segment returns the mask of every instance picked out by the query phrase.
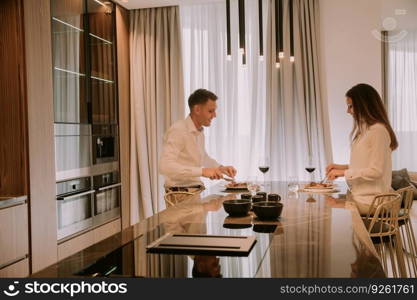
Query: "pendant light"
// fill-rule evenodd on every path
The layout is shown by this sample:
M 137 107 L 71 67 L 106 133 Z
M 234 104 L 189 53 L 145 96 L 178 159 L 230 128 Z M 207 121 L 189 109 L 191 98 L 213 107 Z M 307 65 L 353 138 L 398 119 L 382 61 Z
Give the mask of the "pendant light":
M 258 0 L 258 8 L 259 26 L 259 57 L 260 61 L 263 61 L 263 21 L 263 13 L 262 0 Z
M 227 33 L 226 31 L 227 39 L 227 60 L 229 60 L 229 62 L 232 58 L 231 53 L 231 43 L 230 24 L 230 0 L 226 0 L 226 19 Z
M 279 23 L 280 25 L 279 16 L 279 3 L 278 5 L 279 0 L 275 0 L 274 14 L 275 16 L 275 44 L 276 56 L 276 60 L 275 64 L 276 68 L 280 68 L 279 54 L 280 44 L 280 40 L 279 33 L 280 35 Z
M 239 26 L 239 48 L 240 52 L 242 55 L 242 64 L 246 64 L 246 56 L 245 37 L 245 0 L 239 0 L 238 2 L 238 6 Z
M 295 61 L 294 52 L 294 37 L 293 18 L 293 0 L 289 0 L 289 16 L 290 34 L 290 62 L 294 62 Z
M 284 25 L 283 20 L 283 0 L 279 0 L 279 58 L 282 59 L 284 58 L 284 33 L 283 29 Z

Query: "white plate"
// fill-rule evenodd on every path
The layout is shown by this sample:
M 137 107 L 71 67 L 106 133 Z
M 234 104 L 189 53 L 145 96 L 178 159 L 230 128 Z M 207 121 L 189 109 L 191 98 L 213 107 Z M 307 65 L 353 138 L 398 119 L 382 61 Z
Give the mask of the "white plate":
M 322 187 L 310 186 L 308 184 L 303 186 L 305 187 L 303 188 L 312 189 L 333 189 L 337 186 L 333 184 L 332 184 L 326 187 Z
M 306 192 L 321 193 L 333 193 L 338 192 L 340 191 L 336 189 L 332 187 L 333 188 L 320 188 L 322 189 L 314 188 L 305 188 L 300 191 L 302 191 Z

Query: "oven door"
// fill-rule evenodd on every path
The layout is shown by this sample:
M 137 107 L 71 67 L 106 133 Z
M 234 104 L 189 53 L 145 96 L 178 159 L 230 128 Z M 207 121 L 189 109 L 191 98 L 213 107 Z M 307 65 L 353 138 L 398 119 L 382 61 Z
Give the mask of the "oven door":
M 57 197 L 58 238 L 60 240 L 74 234 L 89 228 L 93 226 L 93 215 L 92 213 L 93 197 L 95 190 L 90 190 L 88 191 L 61 197 Z
M 95 193 L 94 210 L 94 224 L 95 226 L 103 224 L 113 219 L 120 217 L 120 201 L 121 187 L 121 183 L 116 183 L 118 184 L 114 184 L 98 188 Z

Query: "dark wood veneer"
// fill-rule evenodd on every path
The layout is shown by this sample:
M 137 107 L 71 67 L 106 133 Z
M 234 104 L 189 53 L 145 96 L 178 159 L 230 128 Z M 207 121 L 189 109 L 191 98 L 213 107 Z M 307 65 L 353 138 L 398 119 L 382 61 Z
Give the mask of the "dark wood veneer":
M 23 24 L 23 9 L 21 0 L 1 0 L 0 5 L 0 45 L 0 196 L 5 196 L 24 195 L 28 194 L 27 139 L 27 106 L 25 82 L 24 40 L 22 24 Z

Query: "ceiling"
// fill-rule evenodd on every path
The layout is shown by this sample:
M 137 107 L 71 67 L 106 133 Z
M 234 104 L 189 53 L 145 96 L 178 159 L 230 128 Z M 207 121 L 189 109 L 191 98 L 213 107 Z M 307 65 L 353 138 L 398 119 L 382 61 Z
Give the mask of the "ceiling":
M 116 0 L 114 1 L 118 3 L 122 6 L 128 9 L 133 9 L 148 8 L 153 7 L 172 6 L 182 4 L 197 4 L 213 2 L 221 2 L 226 0 Z

